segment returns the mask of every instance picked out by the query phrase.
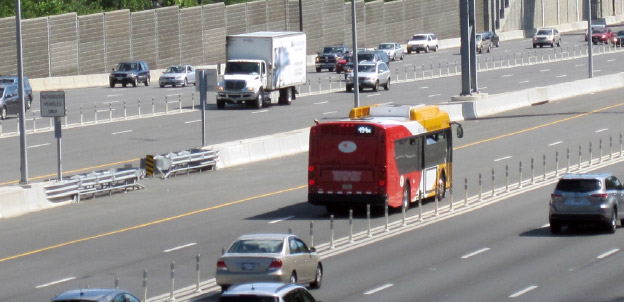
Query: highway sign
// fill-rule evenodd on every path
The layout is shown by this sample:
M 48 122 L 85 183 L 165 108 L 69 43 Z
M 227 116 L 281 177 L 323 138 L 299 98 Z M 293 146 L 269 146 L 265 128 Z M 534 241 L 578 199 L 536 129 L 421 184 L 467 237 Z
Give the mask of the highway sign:
M 64 117 L 66 113 L 65 112 L 65 91 L 41 91 L 40 94 L 40 99 L 41 117 Z

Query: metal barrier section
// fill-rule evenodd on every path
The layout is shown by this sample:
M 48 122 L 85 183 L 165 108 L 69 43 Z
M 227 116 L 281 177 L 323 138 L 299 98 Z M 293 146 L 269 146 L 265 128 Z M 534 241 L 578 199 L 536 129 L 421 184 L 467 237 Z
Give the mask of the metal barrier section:
M 72 198 L 75 202 L 79 202 L 82 196 L 90 196 L 94 198 L 99 194 L 106 194 L 110 195 L 115 192 L 126 192 L 130 189 L 134 190 L 144 188 L 137 182 L 143 175 L 142 170 L 137 168 L 123 168 L 92 172 L 91 173 L 75 175 L 61 181 L 52 184 L 45 187 L 45 193 L 48 199 L 67 198 Z
M 153 156 L 153 164 L 154 170 L 152 176 L 157 171 L 163 179 L 167 178 L 172 175 L 175 175 L 182 172 L 190 173 L 191 170 L 198 170 L 201 172 L 203 168 L 207 168 L 211 170 L 216 170 L 216 164 L 219 158 L 219 151 L 213 150 L 192 149 L 169 154 Z M 148 160 L 146 156 L 146 169 Z

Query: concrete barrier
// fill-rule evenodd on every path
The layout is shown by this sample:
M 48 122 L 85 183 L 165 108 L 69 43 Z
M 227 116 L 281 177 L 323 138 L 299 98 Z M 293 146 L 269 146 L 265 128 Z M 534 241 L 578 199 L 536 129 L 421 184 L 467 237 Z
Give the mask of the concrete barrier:
M 24 214 L 72 203 L 71 199 L 51 202 L 47 199 L 44 192 L 44 188 L 47 183 L 34 183 L 27 186 L 12 186 L 0 187 L 0 218 L 7 218 L 16 217 Z

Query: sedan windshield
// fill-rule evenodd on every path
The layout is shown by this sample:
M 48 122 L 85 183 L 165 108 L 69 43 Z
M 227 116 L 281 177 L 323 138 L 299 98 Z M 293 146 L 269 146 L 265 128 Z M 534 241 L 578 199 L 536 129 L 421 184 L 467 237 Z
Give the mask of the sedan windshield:
M 362 61 L 366 60 L 369 61 L 373 61 L 375 58 L 374 54 L 369 54 L 371 53 L 366 54 L 367 53 L 363 54 L 358 54 L 358 61 Z
M 412 40 L 416 41 L 420 41 L 428 39 L 425 37 L 427 36 L 414 36 L 413 35 Z
M 380 44 L 379 47 L 379 49 L 392 49 L 394 48 L 393 44 Z
M 373 65 L 358 65 L 358 72 L 375 72 L 375 66 Z
M 537 35 L 551 35 L 552 31 L 551 30 L 543 29 L 541 31 L 540 29 L 537 33 Z
M 323 49 L 323 53 L 337 53 L 342 52 L 342 49 L 338 47 L 326 47 Z
M 593 31 L 593 33 L 604 33 L 608 30 L 605 28 L 594 28 Z
M 249 240 L 240 240 L 236 242 L 232 245 L 228 251 L 230 253 L 281 253 L 283 245 L 283 240 L 263 239 L 251 239 Z
M 185 70 L 184 66 L 171 66 L 164 72 L 167 73 L 184 73 L 185 71 Z
M 137 63 L 119 63 L 117 67 L 117 70 L 120 71 L 128 71 L 137 70 Z

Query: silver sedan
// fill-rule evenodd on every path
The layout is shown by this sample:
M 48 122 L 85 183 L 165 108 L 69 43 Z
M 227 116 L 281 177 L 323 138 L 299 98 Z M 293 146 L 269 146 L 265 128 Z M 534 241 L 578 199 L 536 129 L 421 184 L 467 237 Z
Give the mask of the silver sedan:
M 387 42 L 389 43 L 380 43 L 377 49 L 382 51 L 386 53 L 386 54 L 390 59 L 390 60 L 394 61 L 398 59 L 403 60 L 404 58 L 404 51 L 402 46 L 398 43 Z
M 314 247 L 308 248 L 306 244 L 296 236 L 291 234 L 256 234 L 252 235 L 244 235 L 238 238 L 217 261 L 215 278 L 218 285 L 225 291 L 230 285 L 253 282 L 274 282 L 308 284 L 313 288 L 320 288 L 323 275 L 323 268 L 320 258 Z
M 171 85 L 173 87 L 180 86 L 184 87 L 190 84 L 196 85 L 195 76 L 195 68 L 190 65 L 177 65 L 168 67 L 159 78 L 159 86 L 162 88 L 167 85 Z

